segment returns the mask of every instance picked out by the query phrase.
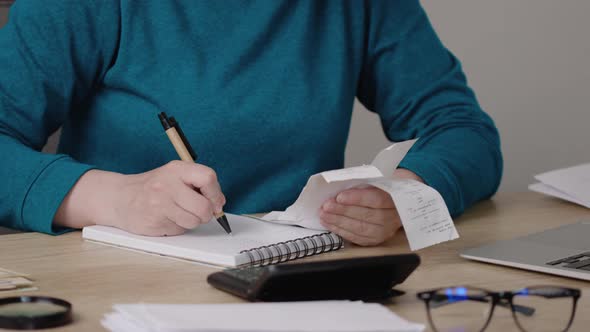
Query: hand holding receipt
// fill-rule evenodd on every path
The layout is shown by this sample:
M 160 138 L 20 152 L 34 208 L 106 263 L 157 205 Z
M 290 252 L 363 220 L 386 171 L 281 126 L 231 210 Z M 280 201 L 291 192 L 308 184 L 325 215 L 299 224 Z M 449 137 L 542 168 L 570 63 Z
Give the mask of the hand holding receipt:
M 164 112 L 161 112 L 158 116 L 167 135 L 175 149 L 181 160 L 189 162 L 196 162 L 197 156 L 184 135 L 179 125 L 173 117 L 168 118 Z M 232 233 L 228 220 L 223 211 L 215 212 L 215 217 L 219 223 L 228 234 Z

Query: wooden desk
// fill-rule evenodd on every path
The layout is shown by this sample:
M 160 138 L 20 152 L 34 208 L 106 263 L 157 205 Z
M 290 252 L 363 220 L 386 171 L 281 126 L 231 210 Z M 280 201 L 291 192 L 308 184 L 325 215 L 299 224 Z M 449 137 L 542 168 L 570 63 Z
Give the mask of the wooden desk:
M 6 235 L 0 237 L 0 267 L 31 274 L 36 280 L 39 291 L 20 293 L 1 293 L 1 296 L 40 294 L 68 299 L 74 306 L 76 322 L 58 331 L 103 331 L 99 321 L 105 313 L 110 311 L 113 304 L 142 302 L 155 303 L 212 303 L 241 302 L 237 298 L 214 289 L 206 283 L 206 276 L 217 269 L 186 262 L 133 252 L 83 241 L 80 232 L 55 237 L 34 233 Z M 460 239 L 419 251 L 423 263 L 400 288 L 408 293 L 397 299 L 390 306 L 392 310 L 409 320 L 426 323 L 425 307 L 414 295 L 417 291 L 438 287 L 457 285 L 470 285 L 496 290 L 506 290 L 538 284 L 553 284 L 581 288 L 585 291 L 579 304 L 577 316 L 571 331 L 587 331 L 590 324 L 590 283 L 576 280 L 467 261 L 457 255 L 462 249 L 497 240 L 505 239 L 574 222 L 582 218 L 590 218 L 590 210 L 533 193 L 501 193 L 491 200 L 480 203 L 456 221 Z M 383 246 L 368 248 L 349 246 L 344 250 L 308 258 L 318 260 L 370 255 L 401 253 L 408 251 L 405 235 L 401 233 Z M 488 331 L 516 331 L 517 328 L 506 310 L 496 310 Z

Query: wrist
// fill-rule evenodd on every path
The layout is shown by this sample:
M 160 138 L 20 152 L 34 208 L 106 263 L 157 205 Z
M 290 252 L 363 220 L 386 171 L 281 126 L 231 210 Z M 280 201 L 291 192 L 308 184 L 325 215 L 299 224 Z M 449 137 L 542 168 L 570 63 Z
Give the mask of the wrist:
M 54 218 L 54 224 L 72 228 L 82 228 L 86 226 L 101 224 L 102 225 L 112 225 L 116 222 L 115 211 L 116 207 L 115 203 L 119 200 L 120 189 L 121 185 L 125 183 L 126 176 L 118 173 L 95 170 L 90 170 L 82 176 L 72 188 L 66 197 L 62 202 Z
M 415 173 L 407 169 L 403 168 L 398 168 L 393 172 L 393 176 L 394 178 L 403 179 L 410 179 L 418 181 L 424 183 L 424 180 L 419 176 Z

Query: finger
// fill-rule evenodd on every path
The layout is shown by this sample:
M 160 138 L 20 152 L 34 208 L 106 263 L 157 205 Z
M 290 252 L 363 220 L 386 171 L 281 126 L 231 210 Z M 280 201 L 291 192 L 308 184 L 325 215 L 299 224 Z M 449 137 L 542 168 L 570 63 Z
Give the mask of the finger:
M 163 236 L 170 236 L 179 235 L 184 233 L 188 230 L 182 227 L 181 227 L 174 222 L 166 218 L 157 223 L 155 226 L 150 226 L 135 230 L 132 232 L 140 235 L 156 237 Z
M 201 224 L 209 222 L 213 215 L 213 204 L 205 197 L 183 183 L 182 185 L 175 189 L 174 198 L 175 203 L 180 207 L 200 220 L 199 223 Z
M 355 244 L 363 246 L 367 246 L 379 244 L 380 242 L 374 239 L 356 234 L 347 230 L 332 224 L 326 223 L 322 219 L 321 223 L 330 231 Z
M 344 216 L 370 223 L 381 225 L 395 219 L 397 212 L 395 209 L 387 208 L 389 209 L 369 208 L 361 206 L 339 204 L 333 198 L 324 203 L 322 206 L 323 211 L 330 213 Z
M 337 226 L 338 228 L 346 230 L 359 236 L 370 238 L 381 238 L 385 236 L 384 234 L 385 230 L 383 226 L 362 221 L 358 220 L 345 216 L 333 214 L 322 211 L 320 214 L 320 219 L 326 224 Z
M 200 218 L 187 211 L 178 205 L 176 203 L 175 206 L 167 212 L 167 218 L 179 226 L 183 228 L 188 230 L 193 229 L 200 225 L 202 222 Z
M 343 191 L 336 196 L 336 201 L 341 204 L 361 206 L 371 208 L 395 208 L 395 206 L 390 195 L 384 191 L 374 187 L 369 188 L 356 188 Z
M 162 234 L 159 236 L 174 236 L 184 234 L 188 229 L 182 227 L 177 224 L 171 220 L 167 220 L 167 221 L 162 230 Z
M 215 171 L 208 167 L 199 164 L 179 161 L 168 163 L 172 169 L 178 171 L 181 179 L 185 183 L 199 189 L 203 196 L 210 200 L 213 205 L 216 212 L 221 212 L 224 204 L 225 204 L 225 197 L 222 192 Z

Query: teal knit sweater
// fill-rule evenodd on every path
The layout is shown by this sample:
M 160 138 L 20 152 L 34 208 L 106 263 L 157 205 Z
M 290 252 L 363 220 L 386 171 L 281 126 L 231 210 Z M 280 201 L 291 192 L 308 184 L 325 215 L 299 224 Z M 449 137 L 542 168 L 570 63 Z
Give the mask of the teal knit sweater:
M 144 1 L 106 0 L 36 1 L 18 0 L 11 9 L 8 23 L 0 32 L 0 225 L 54 234 L 66 231 L 51 224 L 58 206 L 82 174 L 93 168 L 129 174 L 149 171 L 177 158 L 156 117 L 162 110 L 176 117 L 203 164 L 215 169 L 227 199 L 226 212 L 243 213 L 284 209 L 295 200 L 310 175 L 320 171 L 342 168 L 354 97 L 380 116 L 384 132 L 391 141 L 421 138 L 400 165 L 416 173 L 441 193 L 454 216 L 472 204 L 493 194 L 501 180 L 502 164 L 499 137 L 492 120 L 481 110 L 456 58 L 441 44 L 417 0 L 367 1 Z M 63 125 L 59 154 L 40 153 L 49 135 Z

